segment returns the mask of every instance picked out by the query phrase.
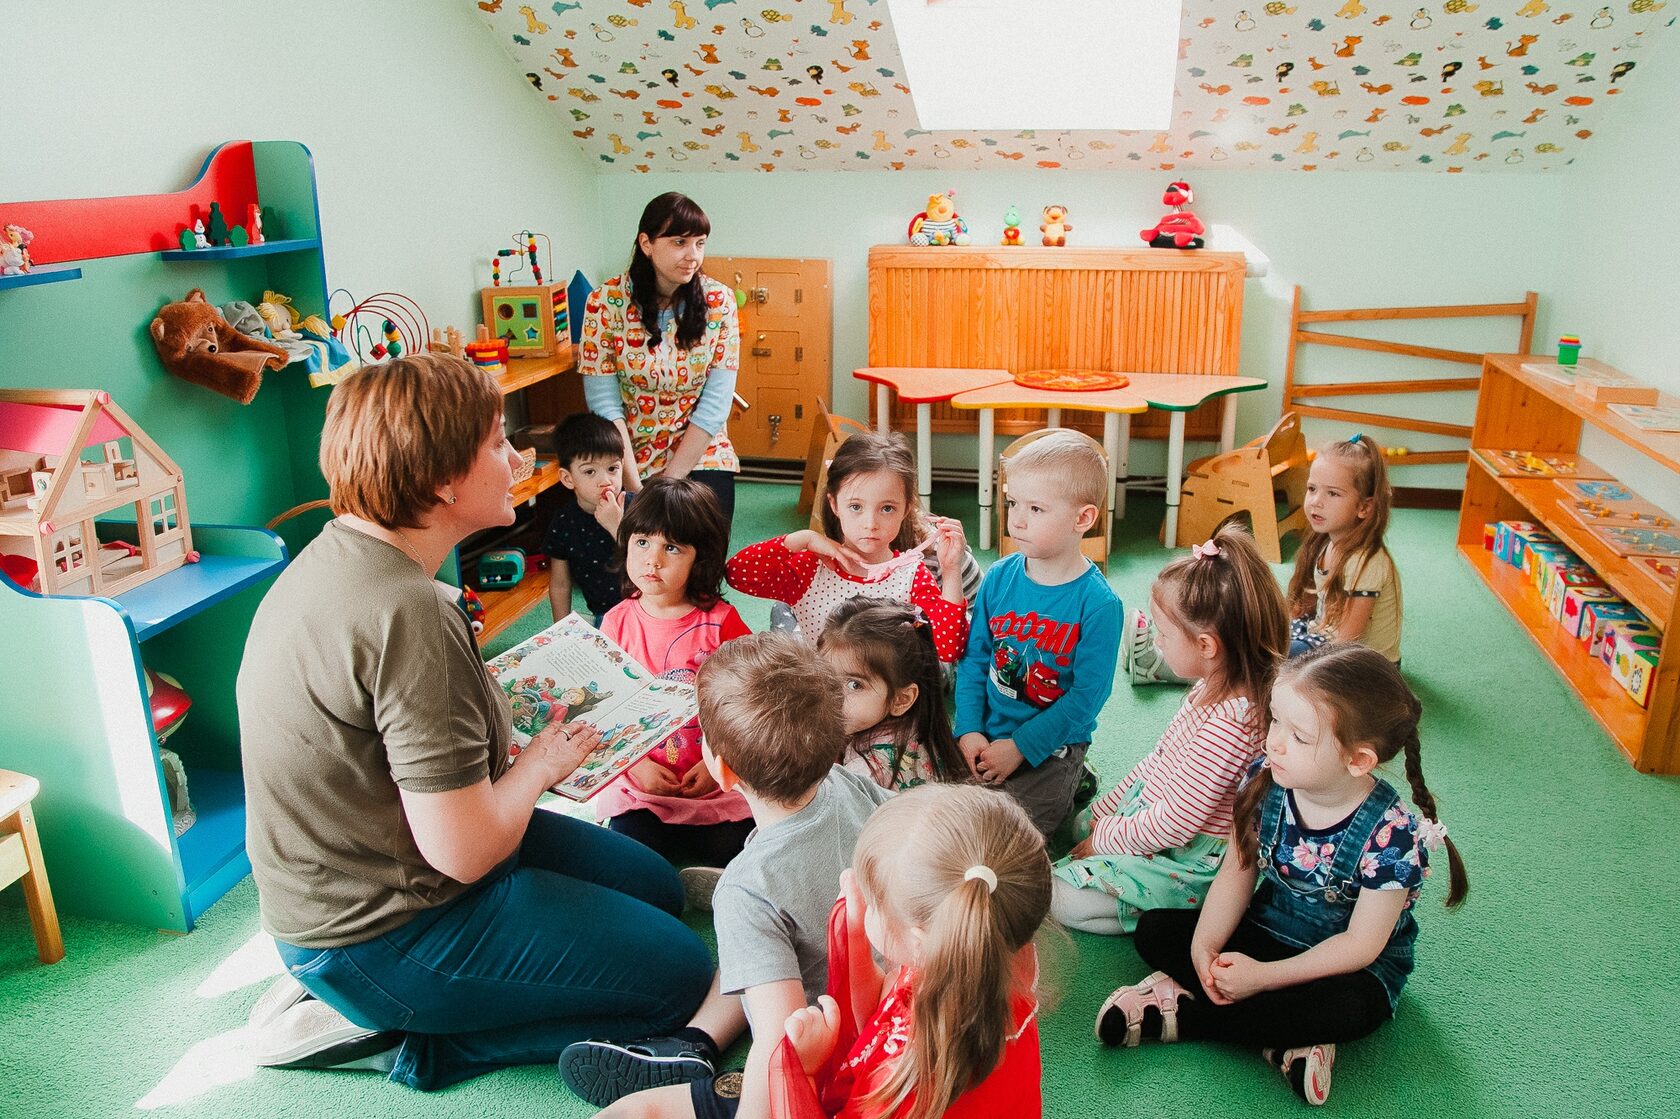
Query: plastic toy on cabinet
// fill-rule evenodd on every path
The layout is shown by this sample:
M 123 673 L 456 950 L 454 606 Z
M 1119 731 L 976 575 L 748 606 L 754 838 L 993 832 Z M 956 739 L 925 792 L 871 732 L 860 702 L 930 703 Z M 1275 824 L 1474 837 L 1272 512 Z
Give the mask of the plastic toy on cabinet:
M 199 558 L 193 547 L 181 472 L 176 465 L 106 393 L 98 391 L 0 390 L 0 463 L 7 464 L 0 515 L 0 552 L 33 560 L 41 593 L 113 597 Z M 119 549 L 103 548 L 94 519 L 131 506 L 136 542 Z M 99 460 L 82 459 L 83 449 L 100 447 Z M 29 475 L 28 495 L 19 496 L 21 474 Z
M 961 246 L 971 243 L 966 223 L 956 213 L 953 191 L 929 195 L 926 209 L 911 220 L 907 233 L 909 244 L 916 246 Z
M 1043 207 L 1040 229 L 1043 245 L 1049 247 L 1064 247 L 1067 243 L 1067 235 L 1074 227 L 1066 221 L 1068 213 L 1066 206 L 1053 204 Z
M 1164 191 L 1162 203 L 1175 209 L 1163 216 L 1154 227 L 1140 231 L 1140 237 L 1152 248 L 1198 249 L 1204 247 L 1205 226 L 1195 214 L 1185 209 L 1195 199 L 1188 183 L 1174 180 Z
M 526 573 L 525 553 L 520 549 L 515 548 L 487 552 L 479 558 L 477 580 L 480 590 L 505 590 L 515 586 L 523 579 Z
M 1017 206 L 1011 204 L 1006 211 L 1004 218 L 1004 228 L 1002 234 L 1001 245 L 1013 247 L 1023 245 L 1023 237 L 1020 229 L 1021 217 Z
M 29 247 L 35 236 L 32 232 L 16 224 L 8 224 L 0 228 L 0 276 L 27 274 L 32 268 L 32 259 Z

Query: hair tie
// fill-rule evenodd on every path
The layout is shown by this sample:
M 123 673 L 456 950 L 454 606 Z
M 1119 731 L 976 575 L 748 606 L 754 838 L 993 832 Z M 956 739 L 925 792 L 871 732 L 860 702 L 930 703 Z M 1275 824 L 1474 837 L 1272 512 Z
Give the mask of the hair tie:
M 1209 539 L 1205 544 L 1192 544 L 1192 556 L 1197 559 L 1207 559 L 1219 557 L 1223 554 L 1213 539 Z
M 912 605 L 912 617 L 910 623 L 914 630 L 931 629 L 931 621 L 923 609 L 918 605 Z
M 988 894 L 994 893 L 997 887 L 997 877 L 994 871 L 984 864 L 978 864 L 968 868 L 964 873 L 964 881 L 977 879 L 982 881 L 987 885 Z
M 1445 825 L 1438 821 L 1424 816 L 1416 829 L 1416 839 L 1419 845 L 1430 851 L 1437 851 L 1444 846 L 1448 836 L 1448 831 Z
M 1346 441 L 1351 445 L 1356 445 L 1360 443 L 1363 437 L 1362 432 L 1356 432 Z

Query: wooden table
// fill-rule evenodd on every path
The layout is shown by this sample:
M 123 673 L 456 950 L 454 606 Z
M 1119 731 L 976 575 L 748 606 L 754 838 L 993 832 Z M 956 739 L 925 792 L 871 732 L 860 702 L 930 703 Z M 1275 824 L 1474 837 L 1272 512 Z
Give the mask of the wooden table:
M 919 495 L 925 509 L 931 499 L 931 404 L 950 400 L 959 393 L 1011 381 L 1011 374 L 1004 369 L 883 367 L 854 369 L 854 378 L 876 385 L 876 429 L 883 435 L 888 433 L 891 414 L 889 388 L 895 392 L 901 402 L 915 404 L 917 421 L 916 456 Z
M 951 397 L 953 408 L 979 411 L 979 461 L 980 547 L 990 548 L 994 444 L 993 412 L 999 408 L 1045 408 L 1049 426 L 1058 426 L 1062 409 L 1102 412 L 1104 416 L 1104 448 L 1111 464 L 1110 505 L 1116 517 L 1124 515 L 1125 480 L 1128 476 L 1130 416 L 1152 408 L 1169 412 L 1168 461 L 1166 475 L 1167 514 L 1164 541 L 1168 547 L 1177 547 L 1176 535 L 1183 467 L 1186 413 L 1211 399 L 1224 396 L 1219 445 L 1223 453 L 1235 445 L 1235 395 L 1265 387 L 1263 378 L 1182 374 L 1135 373 L 1123 388 L 1090 392 L 1041 390 L 1009 383 L 982 386 Z

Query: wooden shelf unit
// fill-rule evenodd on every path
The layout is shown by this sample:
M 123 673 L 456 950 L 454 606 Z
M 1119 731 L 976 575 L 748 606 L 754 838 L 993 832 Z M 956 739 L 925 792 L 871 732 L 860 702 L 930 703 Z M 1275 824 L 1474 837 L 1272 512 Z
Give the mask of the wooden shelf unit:
M 519 583 L 505 591 L 480 591 L 479 595 L 484 606 L 483 631 L 478 635 L 481 645 L 490 640 L 547 597 L 549 578 L 548 569 L 529 571 Z
M 76 267 L 47 265 L 34 267 L 30 272 L 14 275 L 0 276 L 0 291 L 78 280 L 82 278 L 82 270 Z
M 568 340 L 556 355 L 545 357 L 511 358 L 496 379 L 504 396 L 539 383 L 559 374 L 574 370 L 576 366 L 573 347 Z
M 1648 773 L 1680 774 L 1680 649 L 1674 641 L 1677 595 L 1630 561 L 1617 556 L 1557 501 L 1563 491 L 1549 480 L 1499 477 L 1478 454 L 1471 454 L 1457 537 L 1460 553 L 1517 620 L 1637 769 Z M 1644 613 L 1665 634 L 1663 647 L 1651 688 L 1649 709 L 1642 709 L 1610 677 L 1605 667 L 1556 624 L 1522 573 L 1500 562 L 1482 547 L 1484 525 L 1501 520 L 1524 520 L 1539 523 L 1585 560 L 1610 587 Z M 1472 441 L 1472 448 L 1572 453 L 1578 451 L 1583 428 L 1588 424 L 1617 438 L 1665 470 L 1680 473 L 1680 434 L 1642 432 L 1603 405 L 1578 399 L 1571 388 L 1521 370 L 1522 363 L 1549 361 L 1545 356 L 1486 355 Z

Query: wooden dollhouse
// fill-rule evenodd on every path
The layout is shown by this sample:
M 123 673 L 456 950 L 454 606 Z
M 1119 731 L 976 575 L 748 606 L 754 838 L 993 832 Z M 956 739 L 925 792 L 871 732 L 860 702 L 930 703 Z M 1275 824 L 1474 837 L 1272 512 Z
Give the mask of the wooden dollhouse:
M 181 470 L 104 391 L 0 389 L 0 553 L 33 558 L 41 593 L 115 596 L 198 558 L 193 549 Z M 134 540 L 100 540 L 95 519 L 127 508 L 132 507 Z

